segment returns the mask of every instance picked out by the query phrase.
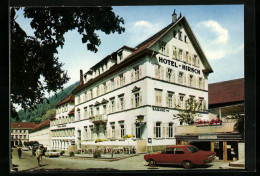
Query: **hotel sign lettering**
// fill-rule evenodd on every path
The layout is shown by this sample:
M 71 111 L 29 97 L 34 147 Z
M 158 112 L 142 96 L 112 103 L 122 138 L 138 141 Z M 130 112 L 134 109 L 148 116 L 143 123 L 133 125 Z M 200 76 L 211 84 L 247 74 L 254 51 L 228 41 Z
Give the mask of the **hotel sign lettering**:
M 169 112 L 169 110 L 165 108 L 159 107 L 152 106 L 154 107 L 152 107 L 153 111 Z
M 189 66 L 190 65 L 185 64 L 181 64 L 176 62 L 176 61 L 171 60 L 160 57 L 158 57 L 158 60 L 160 63 L 167 64 L 174 67 L 178 68 L 181 67 L 182 69 L 193 73 L 200 74 L 200 70 Z

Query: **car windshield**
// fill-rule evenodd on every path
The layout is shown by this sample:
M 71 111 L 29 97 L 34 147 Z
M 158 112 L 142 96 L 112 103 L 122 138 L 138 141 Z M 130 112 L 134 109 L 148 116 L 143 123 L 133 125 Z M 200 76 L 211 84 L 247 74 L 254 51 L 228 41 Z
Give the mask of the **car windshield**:
M 199 149 L 198 148 L 194 146 L 191 146 L 187 148 L 191 153 L 195 153 L 199 151 Z

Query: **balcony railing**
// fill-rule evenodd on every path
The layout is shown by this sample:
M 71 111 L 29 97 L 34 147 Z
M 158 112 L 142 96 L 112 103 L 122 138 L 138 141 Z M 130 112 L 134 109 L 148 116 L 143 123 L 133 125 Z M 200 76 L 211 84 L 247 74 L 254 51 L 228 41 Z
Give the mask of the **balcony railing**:
M 192 125 L 178 126 L 176 129 L 176 133 L 177 135 L 191 133 L 197 134 L 210 133 L 217 133 L 230 132 L 234 132 L 234 126 L 236 122 L 233 122 L 229 123 L 222 123 L 221 125 L 211 126 L 198 126 Z
M 106 122 L 107 120 L 107 115 L 103 114 L 99 115 L 97 115 L 91 118 L 90 117 L 90 122 L 94 123 L 101 122 Z

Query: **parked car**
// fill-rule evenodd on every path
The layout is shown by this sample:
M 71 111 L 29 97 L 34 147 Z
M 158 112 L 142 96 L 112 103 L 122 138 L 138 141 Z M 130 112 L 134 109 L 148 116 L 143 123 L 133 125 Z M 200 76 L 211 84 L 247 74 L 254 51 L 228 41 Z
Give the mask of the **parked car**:
M 203 151 L 192 145 L 174 145 L 176 146 L 171 146 L 164 149 L 163 151 L 144 155 L 144 159 L 150 164 L 148 165 L 154 166 L 157 164 L 172 164 L 181 165 L 185 168 L 192 168 L 194 164 L 195 165 L 204 165 L 211 162 L 215 159 L 216 155 L 216 153 L 211 151 Z
M 25 147 L 27 146 L 23 147 L 22 146 L 22 151 L 29 151 L 30 150 L 29 147 Z
M 60 152 L 59 152 L 55 150 L 47 150 L 45 153 L 45 155 L 46 157 L 55 156 L 59 157 L 60 156 Z

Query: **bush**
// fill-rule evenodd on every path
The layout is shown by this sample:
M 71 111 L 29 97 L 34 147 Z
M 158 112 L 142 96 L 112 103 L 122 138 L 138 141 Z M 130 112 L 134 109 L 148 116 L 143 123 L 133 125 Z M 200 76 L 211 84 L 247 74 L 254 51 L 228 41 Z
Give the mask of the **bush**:
M 94 152 L 93 154 L 93 158 L 100 158 L 101 157 L 101 153 L 99 152 Z

